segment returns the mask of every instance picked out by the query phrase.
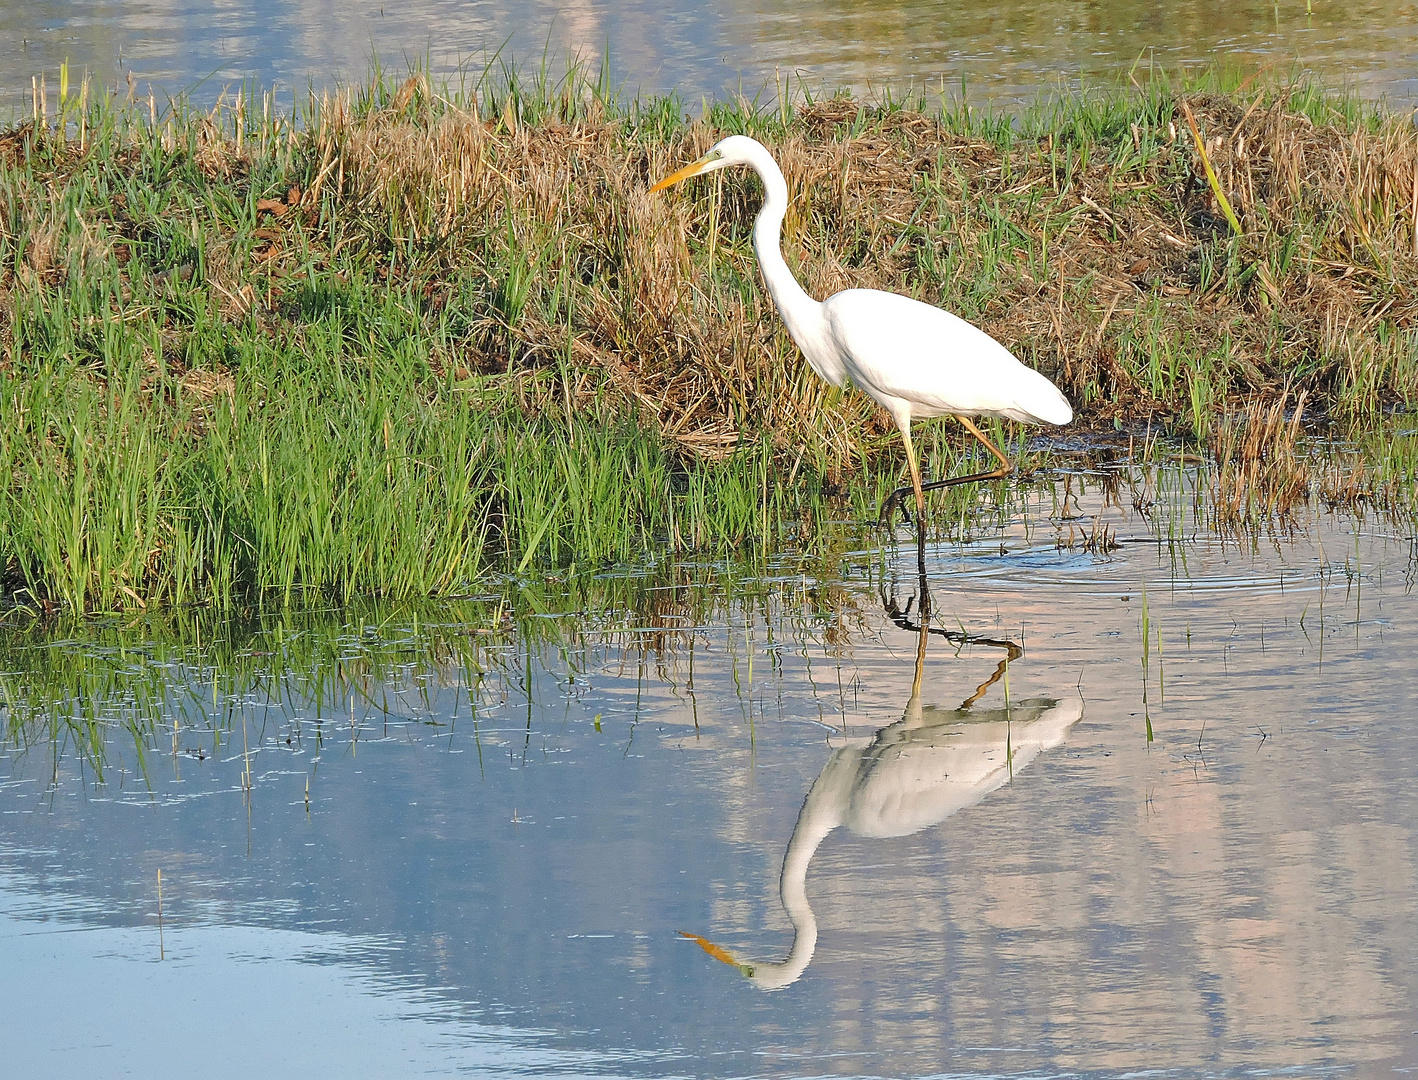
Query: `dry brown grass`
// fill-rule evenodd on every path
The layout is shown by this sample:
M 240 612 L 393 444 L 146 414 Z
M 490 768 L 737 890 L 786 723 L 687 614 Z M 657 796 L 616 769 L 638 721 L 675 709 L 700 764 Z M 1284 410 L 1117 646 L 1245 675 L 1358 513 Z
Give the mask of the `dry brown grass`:
M 1090 416 L 1185 415 L 1200 380 L 1210 406 L 1294 384 L 1324 404 L 1342 396 L 1351 410 L 1413 395 L 1418 171 L 1418 133 L 1397 120 L 1374 127 L 1318 124 L 1273 91 L 1250 100 L 1211 94 L 1187 99 L 1205 134 L 1210 157 L 1246 231 L 1233 245 L 1190 141 L 1178 134 L 1178 100 L 1145 132 L 1135 120 L 1121 147 L 1100 137 L 1091 148 L 1062 136 L 1011 140 L 954 131 L 939 118 L 903 112 L 873 113 L 842 99 L 802 108 L 792 126 L 768 140 L 787 177 L 793 201 L 784 242 L 808 289 L 820 296 L 850 285 L 896 289 L 958 309 L 1062 382 Z M 570 350 L 574 365 L 604 373 L 669 435 L 700 451 L 726 446 L 744 429 L 766 423 L 795 442 L 809 423 L 843 461 L 882 429 L 859 401 L 842 412 L 824 410 L 824 388 L 799 376 L 793 352 L 757 289 L 745 239 L 758 199 L 755 183 L 743 176 L 707 182 L 686 198 L 647 199 L 646 183 L 705 150 L 723 132 L 697 123 L 660 142 L 628 138 L 622 120 L 545 120 L 532 127 L 421 101 L 422 108 L 358 113 L 333 100 L 314 134 L 309 204 L 328 194 L 336 217 L 409 242 L 464 253 L 495 289 L 503 267 L 528 251 L 540 286 L 575 278 Z M 483 342 L 459 362 L 480 369 L 542 363 L 567 349 L 568 326 L 528 303 L 514 327 L 488 312 Z M 1147 377 L 1158 354 L 1182 358 L 1164 379 Z M 1141 164 L 1120 169 L 1131 145 Z
M 1308 500 L 1312 478 L 1312 461 L 1298 452 L 1305 402 L 1303 393 L 1288 417 L 1283 395 L 1271 401 L 1256 399 L 1244 409 L 1223 419 L 1216 427 L 1210 447 L 1217 466 L 1208 476 L 1210 488 L 1207 503 L 1216 529 L 1230 531 L 1259 522 L 1286 523 Z
M 533 119 L 515 95 L 450 103 L 418 75 L 385 94 L 327 96 L 306 130 L 235 128 L 220 110 L 118 136 L 104 166 L 138 185 L 154 142 L 176 162 L 186 157 L 210 192 L 229 192 L 257 208 L 255 220 L 230 219 L 198 205 L 189 224 L 212 305 L 229 324 L 252 320 L 278 336 L 303 317 L 290 299 L 313 281 L 364 278 L 397 291 L 429 323 L 451 328 L 431 350 L 436 371 L 458 374 L 556 372 L 546 407 L 572 407 L 612 393 L 691 454 L 722 457 L 746 435 L 769 431 L 787 453 L 806 445 L 821 472 L 849 470 L 890 437 L 890 426 L 860 394 L 837 398 L 805 369 L 763 295 L 747 240 L 760 195 L 752 177 L 723 174 L 668 197 L 647 197 L 647 183 L 701 153 L 731 125 L 748 128 L 769 144 L 784 169 L 792 198 L 784 244 L 808 291 L 821 296 L 852 285 L 905 291 L 969 317 L 1064 386 L 1086 422 L 1158 416 L 1206 437 L 1216 416 L 1249 400 L 1305 392 L 1314 408 L 1358 416 L 1418 395 L 1418 134 L 1406 120 L 1364 118 L 1279 86 L 1248 94 L 1150 92 L 1130 100 L 1076 101 L 1016 129 L 835 99 L 802 106 L 787 124 L 731 110 L 653 130 L 595 100 L 546 101 Z M 23 254 L 0 271 L 0 289 L 36 296 L 115 262 L 119 278 L 139 271 L 125 260 L 160 229 L 123 203 L 75 208 L 67 194 L 92 171 L 94 156 L 48 143 L 46 169 L 30 166 L 35 130 L 21 127 L 0 138 L 7 185 L 0 241 Z M 1245 230 L 1233 239 L 1182 118 L 1184 104 L 1197 120 L 1209 159 Z

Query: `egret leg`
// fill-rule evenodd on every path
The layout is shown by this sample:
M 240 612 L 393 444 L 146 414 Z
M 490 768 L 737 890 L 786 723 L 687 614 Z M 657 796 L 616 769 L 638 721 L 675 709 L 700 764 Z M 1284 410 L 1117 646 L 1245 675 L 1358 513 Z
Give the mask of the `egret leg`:
M 1013 467 L 1006 456 L 987 438 L 969 418 L 957 415 L 956 419 L 988 450 L 999 463 L 999 467 L 993 470 L 924 483 L 920 479 L 919 471 L 909 435 L 903 432 L 907 448 L 908 463 L 911 468 L 913 484 L 911 488 L 902 487 L 897 489 L 883 502 L 878 523 L 884 527 L 903 498 L 912 491 L 916 494 L 918 515 L 923 513 L 925 491 L 931 491 L 967 483 L 1003 478 L 1013 472 Z
M 890 496 L 883 505 L 879 521 L 883 524 L 887 522 L 901 497 L 907 490 L 914 491 L 916 510 L 918 571 L 923 584 L 925 580 L 925 500 L 919 465 L 910 433 L 909 418 L 897 422 L 902 435 L 912 482 L 911 489 L 900 488 Z M 929 595 L 923 592 L 922 619 L 929 620 Z
M 1013 470 L 1013 466 L 1008 459 L 978 428 L 967 416 L 955 416 L 958 421 L 988 450 L 999 463 L 999 467 L 993 470 L 923 484 L 923 490 L 928 491 L 968 483 L 1007 477 Z
M 925 501 L 918 461 L 915 456 L 912 442 L 907 432 L 905 440 L 912 479 L 917 512 L 917 547 L 918 571 L 923 584 L 925 579 Z M 923 590 L 920 615 L 924 623 L 929 624 L 929 594 Z
M 910 515 L 901 504 L 906 495 L 914 493 L 918 518 L 924 519 L 924 492 L 928 486 L 923 484 L 917 459 L 908 426 L 903 423 L 900 427 L 912 482 L 909 487 L 901 487 L 893 491 L 883 502 L 879 512 L 879 525 L 884 527 L 888 524 L 896 508 L 900 507 L 909 522 Z
M 904 438 L 915 498 L 918 522 L 923 525 L 925 504 L 923 483 L 921 477 L 918 460 L 915 454 L 912 441 L 908 433 Z

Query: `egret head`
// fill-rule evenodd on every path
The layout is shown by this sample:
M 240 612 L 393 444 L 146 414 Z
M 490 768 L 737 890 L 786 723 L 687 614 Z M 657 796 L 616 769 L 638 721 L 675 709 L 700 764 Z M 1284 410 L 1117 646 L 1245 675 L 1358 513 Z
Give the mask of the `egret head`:
M 725 138 L 716 143 L 704 156 L 661 180 L 649 189 L 650 193 L 658 192 L 691 177 L 711 172 L 734 165 L 755 165 L 766 152 L 761 144 L 748 136 L 734 135 Z
M 742 963 L 718 945 L 698 935 L 679 930 L 680 936 L 695 941 L 710 956 L 735 969 L 758 988 L 764 990 L 775 990 L 782 989 L 797 981 L 811 960 L 817 939 L 815 922 L 809 932 L 795 936 L 794 946 L 787 960 L 781 963 Z

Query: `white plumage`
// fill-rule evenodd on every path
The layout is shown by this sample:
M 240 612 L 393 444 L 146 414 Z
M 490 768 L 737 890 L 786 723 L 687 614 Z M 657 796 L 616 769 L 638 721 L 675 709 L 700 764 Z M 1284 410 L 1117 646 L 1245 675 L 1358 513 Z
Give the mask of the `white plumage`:
M 712 956 L 735 967 L 761 989 L 780 989 L 798 980 L 813 957 L 819 929 L 806 892 L 808 868 L 820 844 L 839 826 L 864 838 L 891 838 L 914 834 L 976 804 L 1013 779 L 1040 754 L 1062 744 L 1083 715 L 1082 699 L 1028 699 L 992 711 L 948 710 L 922 705 L 920 693 L 926 627 L 922 627 L 915 682 L 902 719 L 877 731 L 871 739 L 852 740 L 834 751 L 807 795 L 783 858 L 779 895 L 795 931 L 789 954 L 780 962 L 743 963 L 707 939 L 688 933 Z
M 822 306 L 831 339 L 846 359 L 845 366 L 853 381 L 894 415 L 901 409 L 912 419 L 947 415 L 994 416 L 1030 423 L 1066 424 L 1073 418 L 1069 403 L 1048 379 L 1024 365 L 991 336 L 949 312 L 900 295 L 875 290 L 853 289 L 834 294 Z
M 818 303 L 801 288 L 784 261 L 780 246 L 781 225 L 789 201 L 784 177 L 766 147 L 746 136 L 730 136 L 717 143 L 704 157 L 653 185 L 652 193 L 690 177 L 734 165 L 746 165 L 756 172 L 765 186 L 765 201 L 755 221 L 753 241 L 763 278 L 789 332 L 816 373 L 832 385 L 857 387 L 886 409 L 902 432 L 913 488 L 896 491 L 883 508 L 884 519 L 898 498 L 913 489 L 919 516 L 924 512 L 924 489 L 1005 476 L 1012 470 L 1008 459 L 972 424 L 971 417 L 1001 417 L 1028 423 L 1067 424 L 1074 414 L 1066 398 L 1048 379 L 1021 363 L 995 339 L 953 314 L 905 296 L 871 289 L 848 289 Z M 923 485 L 909 430 L 913 418 L 955 415 L 995 457 L 1000 467 L 992 471 Z

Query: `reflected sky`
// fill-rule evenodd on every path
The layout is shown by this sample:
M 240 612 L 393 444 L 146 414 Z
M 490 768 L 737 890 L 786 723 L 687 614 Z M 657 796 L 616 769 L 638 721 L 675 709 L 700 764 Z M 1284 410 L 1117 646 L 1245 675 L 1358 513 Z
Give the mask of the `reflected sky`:
M 54 1040 L 7 1038 L 6 1069 L 18 1077 L 73 1075 L 80 1069 L 104 1076 L 114 1060 L 132 1065 L 135 1073 L 154 1078 L 222 1075 L 401 1076 L 410 1074 L 442 1076 L 511 1072 L 548 1077 L 615 1074 L 623 1057 L 551 1050 L 539 1043 L 539 1032 L 477 1022 L 445 996 L 380 972 L 379 958 L 399 946 L 389 941 L 252 926 L 188 927 L 171 934 L 165 962 L 154 962 L 148 928 L 76 923 L 37 926 L 23 917 L 26 900 L 0 881 L 0 938 L 5 944 L 7 967 L 32 974 L 0 983 L 0 1002 L 9 1032 L 50 1032 Z M 212 1061 L 212 1045 L 229 1045 L 240 1061 Z M 62 1034 L 55 1026 L 56 1017 L 70 1018 Z
M 1045 505 L 991 538 L 928 552 L 936 626 L 1024 644 L 1008 671 L 1009 748 L 1023 764 L 982 796 L 930 804 L 905 828 L 870 828 L 867 808 L 816 840 L 801 880 L 817 929 L 811 961 L 782 991 L 765 995 L 678 932 L 688 929 L 747 963 L 791 957 L 797 930 L 780 894 L 785 847 L 839 773 L 871 782 L 870 754 L 933 774 L 932 747 L 959 729 L 958 706 L 999 669 L 999 648 L 933 637 L 917 676 L 918 634 L 891 617 L 914 587 L 910 546 L 877 569 L 868 551 L 844 584 L 784 573 L 707 611 L 683 612 L 674 596 L 564 635 L 483 634 L 482 671 L 420 663 L 411 646 L 406 671 L 335 709 L 288 688 L 210 704 L 210 687 L 194 686 L 175 742 L 159 733 L 136 748 L 111 726 L 104 784 L 78 754 L 40 741 L 6 753 L 0 775 L 1 977 L 6 1015 L 24 1015 L 22 1058 L 57 1075 L 166 1068 L 126 1026 L 146 1009 L 151 1040 L 180 1047 L 199 1037 L 206 1075 L 250 1075 L 248 1044 L 280 1008 L 291 1045 L 321 1047 L 349 1029 L 346 1075 L 387 1075 L 392 1046 L 420 1069 L 665 1076 L 1109 1073 L 1162 1066 L 1190 1075 L 1341 1065 L 1368 1073 L 1416 1060 L 1418 912 L 1415 676 L 1406 643 L 1415 621 L 1410 542 L 1324 516 L 1306 537 L 1269 544 L 1125 545 L 1107 560 L 1057 548 Z M 999 678 L 969 710 L 998 726 L 1007 686 Z M 1031 745 L 1027 723 L 1047 721 L 1052 701 L 1078 708 Z M 1145 669 L 1139 644 L 1144 583 L 1153 643 Z M 164 871 L 162 955 L 156 916 L 156 870 Z M 1145 522 L 1119 520 L 1123 540 L 1147 536 Z M 997 729 L 975 758 L 998 756 Z M 45 973 L 46 988 L 14 1000 Z
M 481 66 L 499 48 L 525 65 L 577 56 L 596 61 L 609 52 L 613 81 L 628 93 L 680 92 L 688 103 L 742 91 L 752 98 L 791 76 L 815 92 L 845 87 L 864 93 L 887 86 L 959 90 L 963 77 L 972 99 L 1017 106 L 1063 85 L 1124 79 L 1135 65 L 1223 62 L 1248 71 L 1264 66 L 1313 71 L 1323 82 L 1410 105 L 1418 92 L 1418 6 L 1406 0 L 1223 3 L 1213 0 L 1142 6 L 1111 0 L 1019 0 L 982 6 L 932 0 L 789 3 L 779 0 L 650 3 L 645 0 L 528 0 L 420 0 L 395 5 L 264 0 L 248 4 L 186 0 L 0 0 L 0 108 L 28 112 L 31 76 L 54 71 L 65 58 L 109 86 L 132 74 L 144 94 L 151 83 L 159 97 L 195 87 L 200 102 L 247 77 L 291 91 L 364 78 L 374 56 L 397 72 L 425 58 L 440 75 Z

